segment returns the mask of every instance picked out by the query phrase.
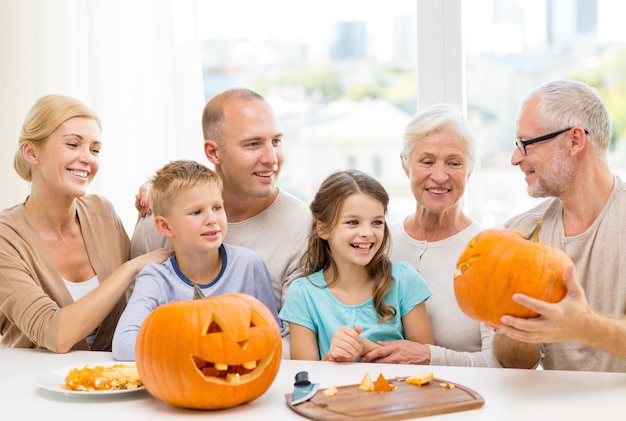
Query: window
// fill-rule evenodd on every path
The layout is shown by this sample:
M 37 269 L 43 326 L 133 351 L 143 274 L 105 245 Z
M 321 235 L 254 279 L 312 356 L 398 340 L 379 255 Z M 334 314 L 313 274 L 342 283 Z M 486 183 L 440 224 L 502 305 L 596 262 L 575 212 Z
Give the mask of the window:
M 613 118 L 613 143 L 610 159 L 614 172 L 626 175 L 626 142 L 622 142 L 626 128 L 626 47 L 622 21 L 626 3 L 613 0 L 354 0 L 303 2 L 284 0 L 232 0 L 218 4 L 209 0 L 137 0 L 121 14 L 119 2 L 34 2 L 12 2 L 0 15 L 0 31 L 6 41 L 0 48 L 3 60 L 4 102 L 0 131 L 5 139 L 15 139 L 26 113 L 36 98 L 51 91 L 76 96 L 98 111 L 104 121 L 106 141 L 101 168 L 90 190 L 108 197 L 113 203 L 131 233 L 137 216 L 132 204 L 137 188 L 172 157 L 202 160 L 198 146 L 202 141 L 198 121 L 206 98 L 230 86 L 247 85 L 264 94 L 276 109 L 286 135 L 286 164 L 279 184 L 309 202 L 323 177 L 334 169 L 356 166 L 379 178 L 391 193 L 390 219 L 407 214 L 415 206 L 398 158 L 403 128 L 417 107 L 447 100 L 464 106 L 480 141 L 481 166 L 472 174 L 465 201 L 471 216 L 487 226 L 495 226 L 534 203 L 525 193 L 525 183 L 519 169 L 509 164 L 519 103 L 526 91 L 551 78 L 568 77 L 584 80 L 599 89 Z M 24 200 L 29 188 L 11 169 L 16 143 L 6 142 L 0 149 L 4 162 L 0 200 L 3 209 Z M 196 31 L 203 40 L 203 64 L 197 54 Z
M 613 171 L 618 174 L 626 174 L 623 137 L 626 118 L 624 90 L 626 86 L 625 62 L 626 58 L 626 36 L 620 29 L 619 18 L 626 9 L 626 4 L 608 0 L 539 0 L 529 1 L 507 0 L 481 0 L 463 3 L 467 54 L 467 77 L 468 115 L 479 140 L 482 164 L 472 177 L 470 193 L 471 216 L 488 226 L 499 225 L 508 217 L 526 209 L 541 200 L 528 197 L 521 171 L 509 163 L 513 148 L 516 120 L 520 102 L 529 90 L 543 83 L 559 78 L 581 80 L 597 88 L 602 96 L 612 117 L 614 130 L 610 158 Z
M 540 201 L 527 196 L 523 174 L 510 164 L 520 99 L 532 88 L 554 78 L 573 78 L 585 81 L 600 89 L 614 120 L 614 147 L 611 156 L 614 171 L 625 173 L 623 145 L 619 142 L 626 127 L 626 76 L 622 70 L 626 61 L 626 49 L 619 21 L 626 3 L 604 0 L 485 0 L 433 2 L 428 0 L 364 1 L 318 1 L 305 7 L 299 2 L 273 0 L 264 2 L 232 1 L 215 9 L 209 0 L 198 0 L 206 99 L 231 86 L 248 86 L 262 93 L 274 107 L 284 128 L 286 161 L 279 184 L 309 203 L 321 180 L 335 169 L 356 167 L 377 177 L 390 192 L 390 220 L 408 214 L 415 206 L 399 157 L 403 129 L 418 105 L 436 101 L 462 102 L 479 140 L 480 165 L 472 175 L 465 200 L 470 215 L 485 226 L 500 226 L 506 219 Z M 431 36 L 433 31 L 442 31 L 443 44 L 419 39 Z M 438 55 L 443 65 L 433 65 L 428 54 Z M 445 65 L 454 56 L 462 56 L 457 64 Z M 423 47 L 418 57 L 418 44 Z
M 414 206 L 406 178 L 401 168 L 399 155 L 404 127 L 416 109 L 416 81 L 415 2 L 399 0 L 381 2 L 352 0 L 332 1 L 326 0 L 309 3 L 273 0 L 262 2 L 235 0 L 213 7 L 214 2 L 199 0 L 199 25 L 203 48 L 203 68 L 206 100 L 225 89 L 236 86 L 247 86 L 264 95 L 276 111 L 285 135 L 285 162 L 279 185 L 309 203 L 323 178 L 334 170 L 356 167 L 378 178 L 391 194 L 390 216 L 403 215 Z

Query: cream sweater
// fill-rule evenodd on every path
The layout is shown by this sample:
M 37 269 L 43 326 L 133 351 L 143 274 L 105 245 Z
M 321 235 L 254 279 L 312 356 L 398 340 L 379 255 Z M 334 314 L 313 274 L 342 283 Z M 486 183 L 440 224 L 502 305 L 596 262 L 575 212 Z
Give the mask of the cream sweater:
M 484 367 L 500 367 L 492 352 L 493 332 L 483 324 L 469 318 L 459 309 L 454 292 L 454 275 L 458 258 L 465 247 L 472 237 L 482 230 L 481 226 L 475 222 L 460 232 L 443 240 L 431 242 L 416 240 L 409 236 L 404 227 L 404 218 L 391 224 L 390 228 L 392 236 L 392 250 L 390 258 L 394 261 L 405 260 L 412 264 L 422 275 L 433 293 L 426 305 L 433 332 L 435 345 L 428 345 L 431 352 L 431 365 L 450 365 Z

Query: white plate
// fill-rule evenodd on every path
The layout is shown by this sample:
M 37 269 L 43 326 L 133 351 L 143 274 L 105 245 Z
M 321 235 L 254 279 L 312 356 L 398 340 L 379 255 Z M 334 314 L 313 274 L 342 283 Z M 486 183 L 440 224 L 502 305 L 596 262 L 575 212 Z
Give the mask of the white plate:
M 108 390 L 85 391 L 69 390 L 64 388 L 63 386 L 65 378 L 69 371 L 74 368 L 82 368 L 86 365 L 92 367 L 97 365 L 106 366 L 117 364 L 125 364 L 115 361 L 106 362 L 83 364 L 76 366 L 67 367 L 54 370 L 38 379 L 38 385 L 42 388 L 54 392 L 61 393 L 67 395 L 94 396 L 114 395 L 131 393 L 145 390 L 144 386 L 132 389 Z

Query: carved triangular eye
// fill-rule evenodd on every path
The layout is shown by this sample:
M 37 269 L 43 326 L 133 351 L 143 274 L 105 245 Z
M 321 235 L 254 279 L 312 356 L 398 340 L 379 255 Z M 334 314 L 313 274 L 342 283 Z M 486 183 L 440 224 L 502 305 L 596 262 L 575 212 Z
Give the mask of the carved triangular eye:
M 267 326 L 268 324 L 263 315 L 253 310 L 252 310 L 250 314 L 250 318 L 251 318 L 249 327 L 254 327 Z
M 223 332 L 222 328 L 214 321 L 212 321 L 208 327 L 206 333 L 219 333 Z

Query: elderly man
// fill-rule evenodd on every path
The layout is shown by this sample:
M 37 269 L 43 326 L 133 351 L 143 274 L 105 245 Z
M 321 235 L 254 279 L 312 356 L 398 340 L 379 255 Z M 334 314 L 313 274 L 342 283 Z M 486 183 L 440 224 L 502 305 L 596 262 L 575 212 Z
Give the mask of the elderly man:
M 559 303 L 551 304 L 519 294 L 514 295 L 514 300 L 540 314 L 539 318 L 527 319 L 503 316 L 494 343 L 494 354 L 505 367 L 529 368 L 541 364 L 544 369 L 626 372 L 626 252 L 626 184 L 610 171 L 607 159 L 611 130 L 611 121 L 605 105 L 594 89 L 580 82 L 563 80 L 546 84 L 532 91 L 522 105 L 517 124 L 517 147 L 512 156 L 511 163 L 520 167 L 525 175 L 529 195 L 548 199 L 532 209 L 507 221 L 504 227 L 530 233 L 538 218 L 544 219 L 540 240 L 552 244 L 566 252 L 574 262 L 576 268 L 570 268 L 567 278 L 568 293 Z

